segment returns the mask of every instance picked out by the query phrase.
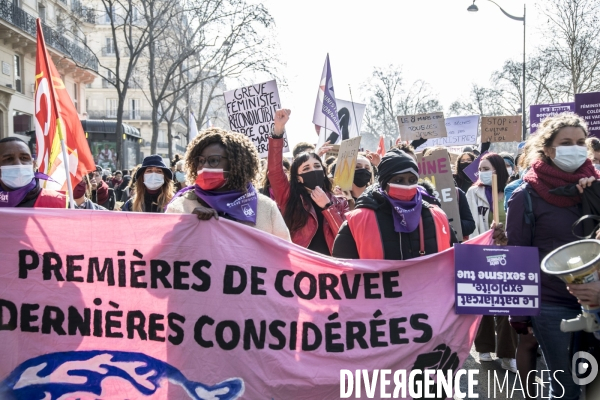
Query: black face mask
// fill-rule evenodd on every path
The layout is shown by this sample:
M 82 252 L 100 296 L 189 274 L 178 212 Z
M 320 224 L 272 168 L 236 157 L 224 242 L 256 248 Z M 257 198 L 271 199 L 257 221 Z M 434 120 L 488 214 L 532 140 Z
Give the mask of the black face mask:
M 472 163 L 470 162 L 460 162 L 458 165 L 459 172 L 460 171 L 462 171 Z
M 354 184 L 355 185 L 360 188 L 367 186 L 370 180 L 372 175 L 370 171 L 366 169 L 359 169 L 355 171 L 353 182 Z
M 303 180 L 302 185 L 306 187 L 311 190 L 314 190 L 318 186 L 322 188 L 325 177 L 323 170 L 313 170 L 299 175 Z

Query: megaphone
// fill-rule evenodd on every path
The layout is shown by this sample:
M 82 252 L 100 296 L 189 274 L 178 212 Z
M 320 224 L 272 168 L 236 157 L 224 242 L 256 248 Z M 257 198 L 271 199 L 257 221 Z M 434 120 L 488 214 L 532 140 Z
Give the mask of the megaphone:
M 556 249 L 547 255 L 543 260 L 541 264 L 542 271 L 550 275 L 558 277 L 566 283 L 582 284 L 600 280 L 600 240 L 588 239 L 567 244 Z M 564 332 L 571 332 L 583 330 L 589 332 L 594 332 L 595 337 L 600 340 L 600 305 L 596 304 L 590 306 L 582 305 L 582 313 L 577 318 L 561 321 L 560 329 Z

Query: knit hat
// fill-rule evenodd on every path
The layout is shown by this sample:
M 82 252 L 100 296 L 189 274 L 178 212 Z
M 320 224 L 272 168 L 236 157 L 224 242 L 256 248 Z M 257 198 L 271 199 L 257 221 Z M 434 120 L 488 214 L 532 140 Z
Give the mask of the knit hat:
M 408 172 L 413 173 L 418 179 L 419 175 L 419 169 L 417 164 L 413 158 L 402 150 L 396 149 L 392 149 L 384 155 L 378 167 L 378 181 L 381 188 L 385 188 L 390 179 L 395 175 Z
M 145 157 L 140 168 L 136 172 L 135 178 L 138 179 L 140 175 L 142 175 L 148 167 L 156 167 L 161 168 L 165 176 L 172 180 L 173 176 L 172 172 L 166 165 L 160 155 L 151 155 L 146 157 Z

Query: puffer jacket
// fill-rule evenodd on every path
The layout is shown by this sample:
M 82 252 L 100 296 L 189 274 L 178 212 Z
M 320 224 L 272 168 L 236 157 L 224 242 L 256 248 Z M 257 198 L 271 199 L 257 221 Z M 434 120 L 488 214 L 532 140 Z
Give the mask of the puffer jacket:
M 375 184 L 370 187 L 358 198 L 355 210 L 350 213 L 348 218 L 361 209 L 367 209 L 374 210 L 378 226 L 361 226 L 360 232 L 352 232 L 347 221 L 343 224 L 336 238 L 332 255 L 337 258 L 356 259 L 363 258 L 358 249 L 362 242 L 368 241 L 370 237 L 378 231 L 380 236 L 376 241 L 381 243 L 383 248 L 383 259 L 392 260 L 406 260 L 420 256 L 420 233 L 418 228 L 408 233 L 399 233 L 395 231 L 392 206 L 388 199 L 379 192 L 379 185 Z M 438 252 L 438 245 L 436 235 L 436 227 L 431 209 L 435 207 L 424 200 L 421 215 L 423 223 L 424 249 L 426 254 L 433 254 Z M 450 233 L 449 243 L 442 246 L 448 247 L 458 242 L 453 230 L 449 229 Z
M 279 138 L 271 138 L 269 140 L 268 167 L 268 178 L 272 188 L 275 202 L 276 202 L 282 214 L 290 197 L 290 184 L 282 166 L 284 140 Z M 326 193 L 332 205 L 328 208 L 322 211 L 323 217 L 323 232 L 330 251 L 332 251 L 335 238 L 342 224 L 345 220 L 345 215 L 349 210 L 347 199 L 337 197 L 330 193 Z M 318 221 L 315 208 L 309 203 L 303 202 L 305 210 L 309 212 L 310 216 L 305 226 L 297 231 L 290 234 L 292 242 L 303 247 L 307 248 L 310 244 L 318 228 Z

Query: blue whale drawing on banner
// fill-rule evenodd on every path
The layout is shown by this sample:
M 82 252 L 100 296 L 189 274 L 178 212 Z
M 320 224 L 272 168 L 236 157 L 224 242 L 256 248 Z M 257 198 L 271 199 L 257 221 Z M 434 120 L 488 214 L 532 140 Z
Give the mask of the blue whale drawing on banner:
M 55 400 L 73 396 L 101 398 L 103 381 L 108 378 L 119 378 L 126 381 L 139 392 L 141 398 L 154 395 L 166 379 L 171 384 L 180 385 L 192 400 L 231 400 L 239 398 L 244 393 L 244 381 L 239 378 L 231 378 L 212 386 L 189 380 L 177 369 L 167 363 L 144 354 L 135 352 L 105 351 L 93 351 L 76 351 L 52 353 L 29 359 L 18 366 L 4 381 L 0 382 L 0 399 L 21 400 Z

